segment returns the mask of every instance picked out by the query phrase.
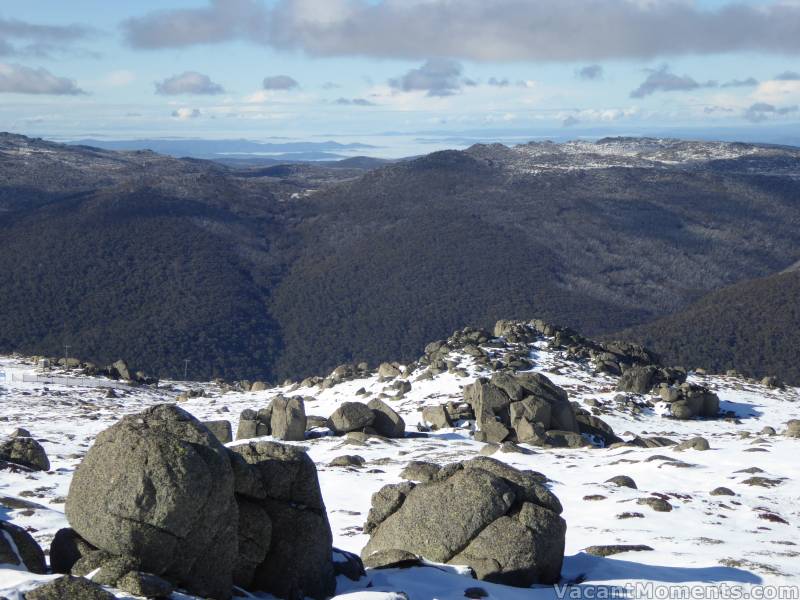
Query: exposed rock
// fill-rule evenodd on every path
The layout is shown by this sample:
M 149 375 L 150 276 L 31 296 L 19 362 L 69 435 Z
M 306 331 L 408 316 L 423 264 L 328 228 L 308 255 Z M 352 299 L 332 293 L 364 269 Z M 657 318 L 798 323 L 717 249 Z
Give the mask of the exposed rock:
M 647 366 L 632 366 L 624 371 L 617 385 L 617 390 L 625 392 L 640 394 L 644 394 L 650 391 L 654 385 L 653 382 L 657 369 L 655 366 L 649 365 Z
M 636 484 L 634 480 L 630 477 L 625 475 L 619 475 L 611 478 L 606 481 L 606 483 L 610 483 L 621 487 L 625 487 L 633 489 L 638 489 Z
M 328 421 L 328 426 L 335 434 L 340 435 L 354 431 L 360 431 L 367 427 L 371 426 L 374 421 L 375 416 L 371 409 L 365 404 L 358 402 L 344 402 L 338 407 L 330 417 Z
M 290 441 L 301 441 L 305 439 L 305 434 L 307 422 L 304 403 L 303 399 L 297 396 L 289 398 L 281 396 L 276 396 L 271 403 L 271 434 L 275 439 Z
M 335 576 L 343 575 L 352 581 L 358 581 L 366 575 L 361 558 L 357 555 L 334 547 L 333 552 L 333 566 Z
M 69 574 L 75 563 L 83 556 L 97 549 L 83 539 L 71 528 L 62 528 L 56 532 L 55 536 L 51 542 L 49 555 L 51 568 L 54 573 Z
M 532 472 L 518 471 L 498 461 L 484 457 L 442 468 L 434 481 L 401 489 L 396 486 L 387 486 L 373 497 L 373 506 L 365 531 L 371 531 L 370 540 L 362 553 L 367 565 L 374 553 L 398 550 L 434 561 L 470 565 L 478 578 L 519 586 L 558 581 L 563 557 L 566 525 L 559 515 L 561 504 L 539 481 L 542 476 Z
M 703 437 L 698 436 L 689 439 L 683 442 L 676 445 L 673 449 L 680 451 L 690 449 L 701 451 L 709 450 L 710 448 L 709 442 Z
M 261 381 L 254 381 L 251 385 L 249 389 L 250 392 L 256 392 L 265 391 L 270 388 L 265 382 Z
M 400 369 L 396 365 L 389 363 L 382 363 L 378 369 L 378 376 L 385 379 L 389 379 L 397 377 L 401 375 Z
M 423 408 L 422 415 L 422 419 L 431 429 L 435 430 L 452 427 L 452 424 L 450 418 L 443 405 L 437 405 L 435 406 L 427 406 Z
M 710 495 L 715 496 L 735 496 L 735 493 L 727 487 L 717 487 L 710 492 Z
M 356 455 L 343 455 L 341 456 L 335 457 L 330 461 L 329 466 L 336 467 L 354 467 L 359 468 L 364 466 L 366 462 L 363 457 Z
M 66 575 L 25 593 L 25 600 L 114 600 L 115 596 L 105 590 L 99 585 L 82 577 L 74 577 Z
M 789 437 L 800 438 L 800 420 L 794 419 L 790 420 L 786 423 L 786 427 L 785 435 Z
M 542 374 L 526 372 L 521 374 L 497 373 L 490 380 L 479 379 L 464 389 L 464 400 L 473 410 L 478 430 L 475 435 L 475 439 L 483 442 L 497 444 L 507 440 L 540 445 L 548 443 L 543 431 L 550 429 L 575 433 L 580 432 L 573 405 L 568 400 L 566 392 L 554 384 Z M 557 443 L 565 441 L 558 438 Z M 575 443 L 576 437 L 570 440 Z
M 710 418 L 718 418 L 720 405 L 718 396 L 704 386 L 688 383 L 684 383 L 676 388 L 661 394 L 667 408 L 667 414 L 677 419 L 685 420 L 697 417 Z
M 570 431 L 551 430 L 546 432 L 546 444 L 549 446 L 559 448 L 580 448 L 592 445 L 581 435 Z
M 129 368 L 127 364 L 124 360 L 118 360 L 111 365 L 111 370 L 115 375 L 121 379 L 126 380 L 131 380 L 132 378 Z
M 616 545 L 605 545 L 591 546 L 584 549 L 584 552 L 594 556 L 605 557 L 628 552 L 654 551 L 652 547 L 645 545 L 626 545 L 618 544 Z
M 399 549 L 390 549 L 388 550 L 379 550 L 369 555 L 364 561 L 364 565 L 369 568 L 375 569 L 392 568 L 407 568 L 422 565 L 422 560 L 416 555 L 410 552 Z
M 407 496 L 414 488 L 415 484 L 408 482 L 403 483 L 386 485 L 372 495 L 371 502 L 371 507 L 364 528 L 364 532 L 370 534 L 381 523 L 401 506 Z
M 267 436 L 271 434 L 271 426 L 272 410 L 271 406 L 257 411 L 250 409 L 246 409 L 241 412 L 236 438 L 238 440 Z
M 421 461 L 410 461 L 400 473 L 400 477 L 409 481 L 422 482 L 427 482 L 435 479 L 441 468 L 438 464 Z
M 0 564 L 14 565 L 36 574 L 47 574 L 47 569 L 43 551 L 30 534 L 21 527 L 5 521 L 0 521 Z
M 644 505 L 648 506 L 657 512 L 670 512 L 672 509 L 672 505 L 667 501 L 661 498 L 653 497 L 646 497 L 644 498 L 640 498 L 637 500 L 637 504 Z
M 318 599 L 333 595 L 335 584 L 332 560 L 332 537 L 314 463 L 301 448 L 265 441 L 230 447 L 236 478 L 237 500 L 256 504 L 266 512 L 271 523 L 271 538 L 269 549 L 262 562 L 255 567 L 250 589 L 262 590 L 290 600 L 300 599 L 306 596 Z M 248 532 L 247 521 L 241 520 L 239 536 L 246 535 L 253 540 L 259 537 Z
M 149 598 L 169 598 L 175 588 L 171 583 L 155 575 L 136 571 L 130 571 L 118 580 L 114 586 L 124 592 L 137 596 Z
M 379 399 L 373 399 L 368 402 L 367 407 L 373 411 L 374 419 L 371 426 L 375 430 L 377 434 L 389 438 L 403 438 L 405 434 L 405 422 L 402 417 L 383 401 Z
M 230 597 L 233 571 L 237 555 L 236 537 L 238 513 L 233 494 L 234 479 L 227 451 L 211 433 L 189 414 L 174 405 L 157 405 L 140 414 L 127 416 L 100 434 L 74 474 L 66 504 L 66 515 L 74 530 L 92 545 L 116 556 L 134 556 L 140 562 L 142 570 L 171 578 L 193 593 L 224 599 Z
M 38 441 L 30 437 L 15 436 L 0 443 L 0 461 L 6 461 L 15 464 L 37 471 L 48 471 L 50 468 L 49 460 L 44 449 Z
M 582 435 L 588 435 L 599 441 L 600 445 L 607 447 L 614 443 L 622 441 L 617 437 L 610 425 L 598 417 L 594 416 L 584 409 L 575 409 L 575 416 L 578 423 L 579 431 Z
M 233 441 L 231 423 L 226 420 L 216 420 L 214 421 L 203 421 L 202 424 L 209 429 L 214 436 L 224 445 Z

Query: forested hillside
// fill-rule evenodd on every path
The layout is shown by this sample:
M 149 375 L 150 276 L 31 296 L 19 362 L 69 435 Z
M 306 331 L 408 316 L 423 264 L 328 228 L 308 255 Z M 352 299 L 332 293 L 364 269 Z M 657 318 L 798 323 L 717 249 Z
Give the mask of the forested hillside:
M 777 376 L 780 380 L 793 385 L 800 385 L 800 269 L 789 272 L 744 282 L 713 292 L 678 313 L 621 333 L 621 336 L 641 342 L 656 350 L 668 363 L 684 365 L 689 368 L 701 366 L 720 373 L 732 369 L 752 377 Z
M 466 152 L 446 151 L 395 164 L 299 165 L 283 168 L 235 168 L 207 161 L 174 159 L 149 152 L 114 152 L 2 134 L 0 142 L 0 269 L 2 275 L 0 352 L 20 351 L 61 356 L 67 344 L 75 356 L 105 364 L 120 357 L 156 375 L 182 375 L 185 359 L 192 377 L 258 378 L 276 380 L 326 371 L 343 362 L 416 358 L 426 343 L 468 323 L 487 326 L 499 318 L 543 318 L 598 335 L 636 326 L 679 311 L 715 289 L 776 272 L 800 259 L 800 183 L 787 166 L 797 151 L 755 146 L 621 139 L 590 143 L 475 146 Z

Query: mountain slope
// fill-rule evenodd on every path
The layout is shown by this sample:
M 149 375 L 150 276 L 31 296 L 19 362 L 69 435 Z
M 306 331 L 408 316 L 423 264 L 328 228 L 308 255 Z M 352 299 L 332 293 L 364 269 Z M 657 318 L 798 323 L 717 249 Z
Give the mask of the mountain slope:
M 800 346 L 800 270 L 796 269 L 783 273 L 740 283 L 711 293 L 678 313 L 623 332 L 616 335 L 641 342 L 653 348 L 668 362 L 689 367 L 702 366 L 721 373 L 731 368 L 752 377 L 777 376 L 780 380 L 800 386 L 800 364 L 797 350 Z
M 187 358 L 191 377 L 263 378 L 274 380 L 322 372 L 342 362 L 413 358 L 419 347 L 465 323 L 487 326 L 499 318 L 540 316 L 596 335 L 638 325 L 679 310 L 716 288 L 776 272 L 800 259 L 800 183 L 796 166 L 800 151 L 755 145 L 623 139 L 586 143 L 476 146 L 464 152 L 446 151 L 369 170 L 354 165 L 340 169 L 312 164 L 238 169 L 203 160 L 171 158 L 146 151 L 116 152 L 0 134 L 0 271 L 2 275 L 0 349 L 61 356 L 66 343 L 77 357 L 102 363 L 122 358 L 161 377 L 181 375 Z

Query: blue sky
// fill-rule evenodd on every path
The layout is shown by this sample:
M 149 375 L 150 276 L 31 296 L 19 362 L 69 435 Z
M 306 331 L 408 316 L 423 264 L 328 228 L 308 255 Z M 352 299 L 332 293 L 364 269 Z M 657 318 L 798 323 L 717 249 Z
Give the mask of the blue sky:
M 800 115 L 800 3 L 795 0 L 739 2 L 705 0 L 140 0 L 134 3 L 103 0 L 4 0 L 0 7 L 0 129 L 59 138 L 207 137 L 302 138 L 438 131 L 574 132 L 575 138 L 591 130 L 622 134 L 649 129 L 688 128 L 737 128 L 753 132 L 797 129 Z

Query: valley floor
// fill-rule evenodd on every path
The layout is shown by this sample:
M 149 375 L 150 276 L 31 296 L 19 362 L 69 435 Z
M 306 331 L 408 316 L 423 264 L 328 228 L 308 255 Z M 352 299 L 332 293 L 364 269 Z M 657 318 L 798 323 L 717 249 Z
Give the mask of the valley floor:
M 411 600 L 462 599 L 467 588 L 482 587 L 494 599 L 609 598 L 800 598 L 800 440 L 781 435 L 788 420 L 800 418 L 800 389 L 770 389 L 738 378 L 690 375 L 690 381 L 701 382 L 720 395 L 722 411 L 734 411 L 738 419 L 676 421 L 662 417 L 650 407 L 635 413 L 616 400 L 615 381 L 540 345 L 531 349 L 536 368 L 569 392 L 571 401 L 596 400 L 603 409 L 602 417 L 620 437 L 660 435 L 681 441 L 697 435 L 708 439 L 710 451 L 626 447 L 563 450 L 527 448 L 528 454 L 496 452 L 493 456 L 516 467 L 538 470 L 553 480 L 552 488 L 562 502 L 568 527 L 563 582 L 569 587 L 545 587 L 525 590 L 476 581 L 451 567 L 431 566 L 370 571 L 358 584 L 339 577 L 338 598 L 387 600 L 396 596 L 384 592 L 404 592 Z M 108 399 L 103 388 L 0 381 L 0 435 L 24 426 L 44 445 L 51 462 L 51 471 L 36 473 L 0 472 L 0 517 L 28 529 L 45 550 L 56 530 L 67 526 L 63 508 L 72 474 L 97 434 L 123 416 L 157 403 L 173 401 L 190 386 L 177 382 L 162 382 L 161 388 L 133 387 Z M 365 445 L 342 438 L 325 436 L 303 442 L 317 466 L 336 546 L 358 554 L 368 539 L 361 529 L 369 510 L 371 495 L 385 484 L 400 481 L 399 473 L 410 460 L 424 460 L 443 464 L 476 456 L 486 445 L 473 441 L 467 429 L 454 428 L 430 433 L 428 437 L 397 440 L 370 439 Z M 462 398 L 462 388 L 481 373 L 468 356 L 459 357 L 469 377 L 444 372 L 430 380 L 412 381 L 412 389 L 399 400 L 384 399 L 405 418 L 408 429 L 416 429 L 422 406 Z M 204 394 L 180 405 L 202 420 L 229 419 L 235 432 L 239 413 L 246 408 L 261 408 L 286 387 L 251 393 L 225 392 L 213 384 L 191 384 L 191 389 L 203 389 Z M 341 402 L 393 392 L 376 375 L 326 388 L 299 388 L 290 393 L 304 396 L 307 414 L 328 417 Z M 0 566 L 0 595 L 15 600 L 35 584 L 49 578 Z M 642 544 L 654 549 L 602 558 L 582 552 L 591 545 Z M 327 466 L 335 456 L 360 454 L 367 462 L 362 469 Z M 669 500 L 672 512 L 658 512 L 636 501 L 656 495 Z M 604 482 L 616 475 L 632 476 L 639 489 L 621 488 Z M 33 369 L 19 359 L 1 358 L 0 369 Z M 731 489 L 734 496 L 710 495 L 720 485 Z M 765 425 L 776 428 L 778 435 L 760 435 Z M 369 396 L 355 396 L 362 386 Z

